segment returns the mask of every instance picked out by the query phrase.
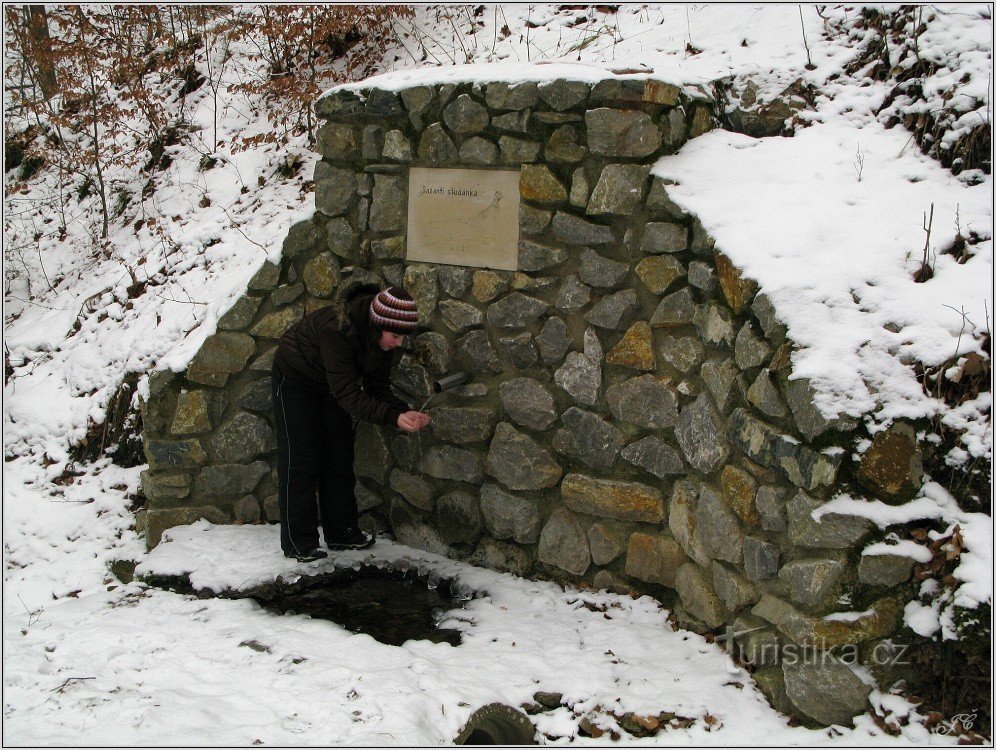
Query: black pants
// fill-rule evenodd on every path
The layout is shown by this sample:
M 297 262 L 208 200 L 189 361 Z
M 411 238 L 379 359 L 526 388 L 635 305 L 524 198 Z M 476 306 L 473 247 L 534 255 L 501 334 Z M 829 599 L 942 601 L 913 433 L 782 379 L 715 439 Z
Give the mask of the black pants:
M 338 405 L 330 393 L 311 390 L 290 380 L 276 367 L 271 373 L 273 407 L 277 442 L 278 495 L 281 530 L 281 546 L 284 552 L 292 555 L 304 553 L 319 546 L 318 521 L 320 516 L 326 545 L 341 537 L 343 530 L 358 526 L 354 470 L 354 430 L 352 417 Z

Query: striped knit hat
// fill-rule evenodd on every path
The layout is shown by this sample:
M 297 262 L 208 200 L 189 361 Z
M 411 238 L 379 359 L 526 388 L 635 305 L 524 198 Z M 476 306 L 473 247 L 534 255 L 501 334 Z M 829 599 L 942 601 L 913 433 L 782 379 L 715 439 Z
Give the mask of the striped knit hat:
M 401 335 L 411 334 L 416 330 L 419 319 L 417 305 L 409 293 L 401 287 L 391 287 L 378 293 L 373 299 L 370 306 L 370 321 L 374 327 Z

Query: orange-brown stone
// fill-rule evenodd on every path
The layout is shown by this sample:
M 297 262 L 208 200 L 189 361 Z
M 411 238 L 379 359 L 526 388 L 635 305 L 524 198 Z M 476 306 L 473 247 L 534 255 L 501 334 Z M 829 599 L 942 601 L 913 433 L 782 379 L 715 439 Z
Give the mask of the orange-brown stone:
M 623 337 L 606 355 L 606 363 L 625 366 L 638 370 L 651 371 L 656 369 L 656 358 L 653 348 L 652 335 L 650 325 L 645 321 L 638 321 L 625 333 Z

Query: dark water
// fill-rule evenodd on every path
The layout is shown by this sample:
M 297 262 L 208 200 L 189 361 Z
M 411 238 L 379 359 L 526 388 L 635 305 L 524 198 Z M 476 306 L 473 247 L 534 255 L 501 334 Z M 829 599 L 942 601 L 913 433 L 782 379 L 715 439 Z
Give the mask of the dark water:
M 281 614 L 306 614 L 312 617 L 330 620 L 351 631 L 366 633 L 384 644 L 399 646 L 409 640 L 426 640 L 458 646 L 461 642 L 461 634 L 458 630 L 437 628 L 436 623 L 444 618 L 444 613 L 462 607 L 471 596 L 469 592 L 456 592 L 452 582 L 421 578 L 411 573 L 368 567 L 359 570 L 300 581 L 286 591 L 271 590 L 250 596 L 268 610 Z

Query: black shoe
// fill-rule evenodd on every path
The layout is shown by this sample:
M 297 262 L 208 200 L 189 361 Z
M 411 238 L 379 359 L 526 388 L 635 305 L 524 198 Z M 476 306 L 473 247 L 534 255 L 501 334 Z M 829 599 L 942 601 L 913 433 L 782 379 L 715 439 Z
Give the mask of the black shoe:
M 285 557 L 293 558 L 300 562 L 310 562 L 328 557 L 328 553 L 322 549 L 317 547 L 305 552 L 295 554 L 284 552 Z
M 375 536 L 355 528 L 351 528 L 345 530 L 327 543 L 330 550 L 355 550 L 364 549 L 372 546 L 375 541 Z

